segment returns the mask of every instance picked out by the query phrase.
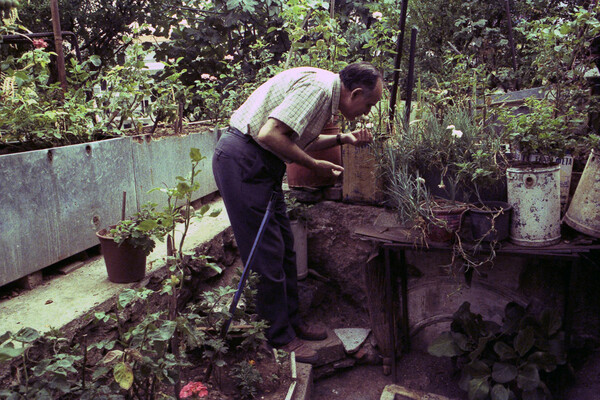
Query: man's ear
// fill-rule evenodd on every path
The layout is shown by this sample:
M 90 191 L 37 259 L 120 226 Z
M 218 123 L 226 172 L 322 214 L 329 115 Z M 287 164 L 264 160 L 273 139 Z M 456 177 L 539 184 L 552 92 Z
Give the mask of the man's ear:
M 351 91 L 351 99 L 355 99 L 356 98 L 364 93 L 364 89 L 360 87 L 358 87 Z

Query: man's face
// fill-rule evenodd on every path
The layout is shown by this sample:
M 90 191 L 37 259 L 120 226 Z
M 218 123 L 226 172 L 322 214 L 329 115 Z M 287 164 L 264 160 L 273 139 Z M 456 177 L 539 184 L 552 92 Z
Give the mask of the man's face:
M 382 81 L 379 79 L 375 87 L 371 92 L 361 88 L 357 88 L 348 93 L 340 99 L 340 103 L 339 107 L 340 111 L 347 119 L 352 120 L 363 115 L 368 115 L 371 109 L 382 97 Z

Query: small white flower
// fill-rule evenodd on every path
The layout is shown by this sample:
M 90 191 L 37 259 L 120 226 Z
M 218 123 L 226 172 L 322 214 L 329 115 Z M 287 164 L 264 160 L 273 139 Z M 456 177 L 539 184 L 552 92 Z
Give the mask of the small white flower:
M 210 74 L 206 73 L 202 74 L 201 75 L 201 79 L 207 80 L 210 79 Z
M 421 177 L 418 177 L 416 180 L 418 183 L 425 184 L 425 179 Z
M 381 20 L 383 16 L 384 15 L 380 12 L 376 11 L 377 12 L 373 12 L 372 17 L 378 20 Z
M 229 54 L 227 55 L 225 55 L 224 58 L 225 61 L 232 61 L 234 60 L 234 56 Z
M 463 133 L 462 131 L 453 129 L 452 134 L 453 137 L 460 138 L 462 137 Z
M 429 50 L 427 51 L 425 52 L 427 53 L 425 53 L 427 57 L 431 58 L 435 56 L 435 53 L 433 51 Z
M 448 125 L 446 129 L 448 129 L 452 130 L 452 131 L 451 135 L 454 136 L 452 137 L 461 138 L 463 134 L 463 132 L 454 128 L 456 127 L 453 125 Z
M 445 185 L 444 183 L 440 183 L 438 186 L 438 188 L 443 189 L 445 189 Z

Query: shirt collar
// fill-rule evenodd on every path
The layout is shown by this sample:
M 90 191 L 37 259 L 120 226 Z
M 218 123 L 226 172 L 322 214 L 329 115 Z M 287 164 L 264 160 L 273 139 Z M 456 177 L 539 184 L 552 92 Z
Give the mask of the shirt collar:
M 341 82 L 339 74 L 336 74 L 334 80 L 333 79 L 332 92 L 332 117 L 337 115 L 339 111 L 340 94 L 341 90 Z

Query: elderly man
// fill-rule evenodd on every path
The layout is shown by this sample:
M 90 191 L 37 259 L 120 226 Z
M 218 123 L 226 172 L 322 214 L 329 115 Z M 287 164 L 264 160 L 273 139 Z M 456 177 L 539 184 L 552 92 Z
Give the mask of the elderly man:
M 344 168 L 328 161 L 313 159 L 304 149 L 317 150 L 343 144 L 361 146 L 372 141 L 371 133 L 364 129 L 337 135 L 320 135 L 321 130 L 338 112 L 350 120 L 369 113 L 370 109 L 381 99 L 383 82 L 380 73 L 369 63 L 361 62 L 349 65 L 338 74 L 317 68 L 295 68 L 281 72 L 260 86 L 232 116 L 228 130 L 220 139 L 213 157 L 213 169 L 217 185 L 225 204 L 242 259 L 246 262 L 272 193 L 276 193 L 277 201 L 271 218 L 268 222 L 252 266 L 253 270 L 259 274 L 256 303 L 258 315 L 269 323 L 266 335 L 270 345 L 290 352 L 295 350 L 298 361 L 315 362 L 318 355 L 302 340 L 324 340 L 327 336 L 326 330 L 305 324 L 298 315 L 297 273 L 293 240 L 281 186 L 286 162 L 294 162 L 326 176 L 340 175 Z

